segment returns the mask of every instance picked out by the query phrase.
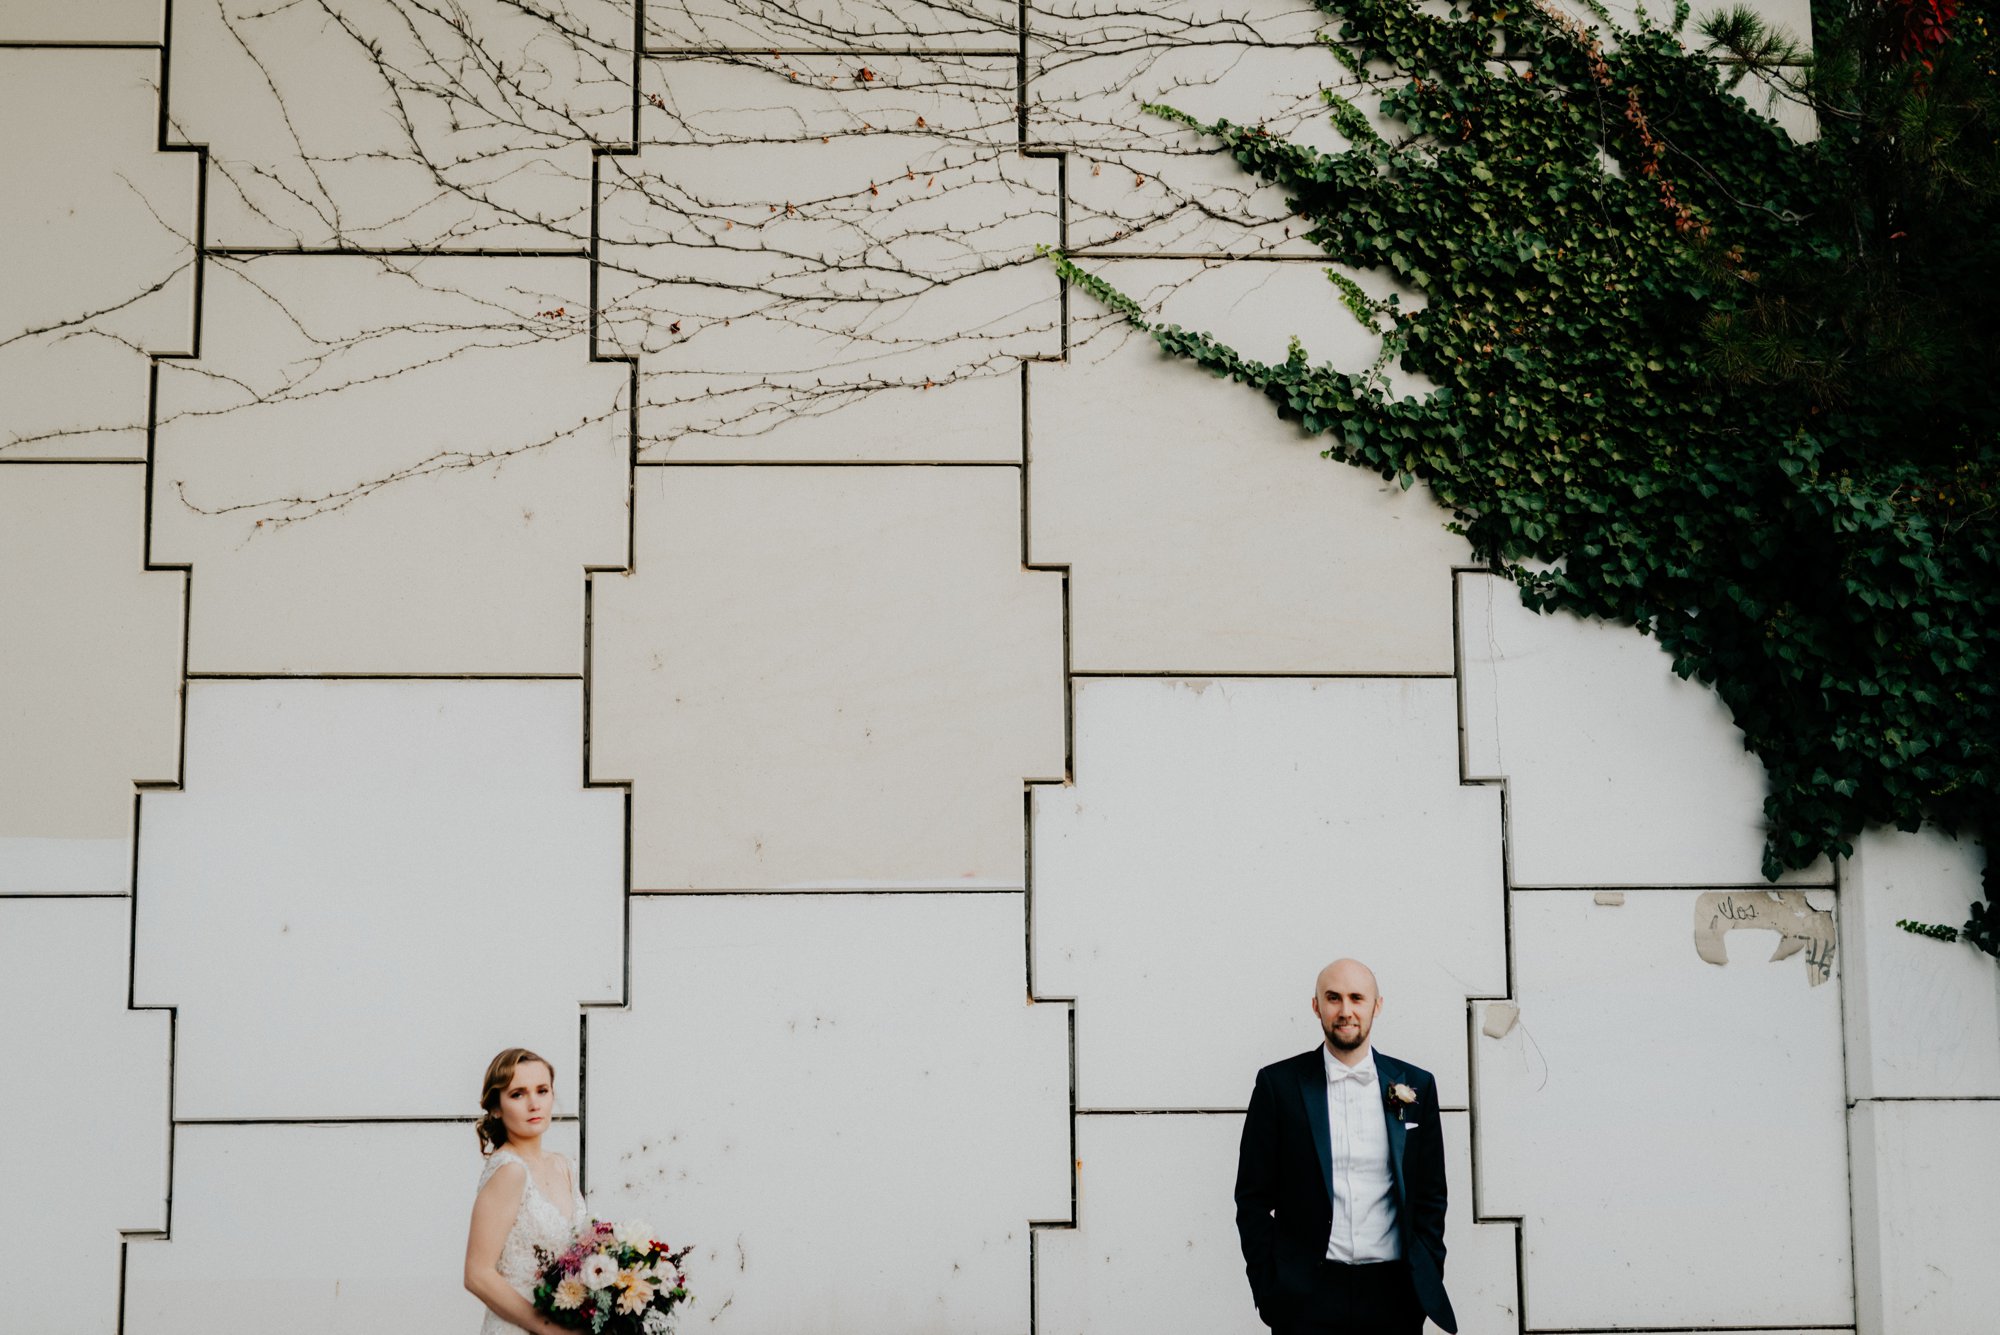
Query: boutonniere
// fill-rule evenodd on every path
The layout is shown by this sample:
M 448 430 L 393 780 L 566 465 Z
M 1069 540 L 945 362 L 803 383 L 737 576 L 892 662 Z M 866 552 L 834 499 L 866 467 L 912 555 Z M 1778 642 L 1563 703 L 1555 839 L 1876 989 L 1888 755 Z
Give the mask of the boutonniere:
M 1389 1086 L 1385 1094 L 1385 1103 L 1398 1122 L 1406 1121 L 1406 1112 L 1416 1104 L 1417 1098 L 1415 1090 L 1407 1084 L 1396 1083 Z

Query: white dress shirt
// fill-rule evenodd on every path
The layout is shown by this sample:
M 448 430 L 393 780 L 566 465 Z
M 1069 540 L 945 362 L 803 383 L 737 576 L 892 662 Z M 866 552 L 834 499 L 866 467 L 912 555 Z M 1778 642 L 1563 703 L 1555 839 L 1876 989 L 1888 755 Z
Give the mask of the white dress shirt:
M 1395 1260 L 1401 1257 L 1384 1101 L 1371 1048 L 1364 1048 L 1357 1063 L 1350 1068 L 1322 1044 L 1326 1076 L 1333 1187 L 1332 1223 L 1326 1258 L 1349 1264 Z

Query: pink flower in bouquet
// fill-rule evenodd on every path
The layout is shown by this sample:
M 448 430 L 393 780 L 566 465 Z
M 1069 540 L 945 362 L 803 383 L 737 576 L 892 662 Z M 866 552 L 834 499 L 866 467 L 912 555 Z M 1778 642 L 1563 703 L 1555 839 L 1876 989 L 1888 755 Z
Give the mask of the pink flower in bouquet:
M 580 1242 L 572 1246 L 558 1257 L 556 1264 L 564 1274 L 573 1275 L 579 1270 L 583 1262 L 594 1250 L 594 1245 L 590 1242 Z

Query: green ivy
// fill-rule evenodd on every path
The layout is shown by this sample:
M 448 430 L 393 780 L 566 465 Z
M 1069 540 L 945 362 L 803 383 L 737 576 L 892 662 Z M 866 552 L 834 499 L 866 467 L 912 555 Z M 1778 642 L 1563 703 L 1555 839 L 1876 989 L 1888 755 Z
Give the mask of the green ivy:
M 1801 145 L 1731 92 L 1716 62 L 1668 30 L 1642 24 L 1606 43 L 1552 9 L 1490 0 L 1437 17 L 1400 0 L 1319 0 L 1345 27 L 1327 53 L 1351 69 L 1390 70 L 1376 123 L 1331 89 L 1324 97 L 1347 148 L 1320 152 L 1257 127 L 1148 108 L 1213 137 L 1247 172 L 1285 189 L 1316 245 L 1341 268 L 1384 270 L 1423 295 L 1421 302 L 1375 301 L 1339 269 L 1327 272 L 1346 308 L 1382 335 L 1383 360 L 1358 372 L 1314 361 L 1295 339 L 1283 363 L 1255 362 L 1204 333 L 1158 323 L 1106 281 L 1055 253 L 1060 272 L 1179 355 L 1264 392 L 1283 414 L 1331 441 L 1326 456 L 1432 489 L 1477 553 L 1514 577 L 1527 604 L 1632 625 L 1660 640 L 1679 674 L 1713 685 L 1768 772 L 1766 876 L 1843 854 L 1868 825 L 1970 832 L 1989 846 L 1986 898 L 1962 930 L 1980 948 L 2000 956 L 1991 838 L 2000 834 L 2000 519 L 2000 341 L 1990 309 L 2000 273 L 1992 175 L 1917 198 L 1941 177 L 1991 168 L 1994 44 L 1962 14 L 1950 49 L 1842 65 L 1820 58 L 1840 78 L 1800 87 L 1819 102 L 1822 136 Z M 1712 39 L 1748 49 L 1732 72 L 1778 77 L 1783 43 L 1740 13 L 1711 26 Z M 1957 138 L 1912 168 L 1911 103 L 1933 114 L 1963 86 L 1975 100 L 1944 128 Z M 1395 397 L 1383 372 L 1389 357 L 1435 386 L 1421 397 Z M 1899 31 L 1857 22 L 1850 35 L 1878 57 Z M 1900 11 L 1879 5 L 1842 12 L 1877 19 Z

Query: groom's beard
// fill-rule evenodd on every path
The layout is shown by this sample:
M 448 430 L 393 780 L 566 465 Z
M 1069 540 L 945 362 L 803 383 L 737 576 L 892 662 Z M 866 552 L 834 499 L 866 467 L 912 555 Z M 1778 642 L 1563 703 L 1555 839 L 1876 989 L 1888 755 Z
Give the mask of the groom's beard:
M 1325 1030 L 1326 1040 L 1331 1047 L 1341 1051 L 1355 1051 L 1367 1041 L 1369 1029 L 1364 1025 L 1357 1025 L 1351 1029 L 1340 1031 L 1329 1025 Z

